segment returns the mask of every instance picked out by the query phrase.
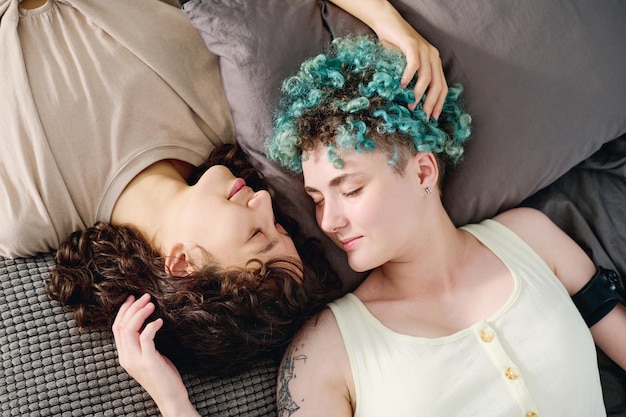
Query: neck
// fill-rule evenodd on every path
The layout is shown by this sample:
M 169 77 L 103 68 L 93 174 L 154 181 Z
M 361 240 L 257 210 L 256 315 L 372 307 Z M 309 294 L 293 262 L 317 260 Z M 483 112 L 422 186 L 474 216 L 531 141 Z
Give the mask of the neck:
M 376 269 L 372 274 L 376 279 L 376 290 L 391 294 L 407 296 L 416 296 L 430 294 L 441 294 L 453 291 L 467 266 L 472 247 L 472 239 L 467 233 L 456 228 L 443 208 L 429 218 L 429 222 L 422 222 L 419 233 L 415 233 L 416 239 L 413 243 L 412 247 L 401 259 L 390 261 Z
M 114 207 L 111 218 L 111 223 L 115 225 L 132 225 L 157 249 L 162 250 L 163 235 L 167 233 L 168 227 L 171 223 L 171 213 L 177 212 L 174 208 L 176 202 L 180 200 L 178 196 L 189 188 L 185 178 L 189 175 L 191 167 L 187 164 L 172 160 L 162 160 L 150 166 L 138 174 L 127 186 L 118 199 Z

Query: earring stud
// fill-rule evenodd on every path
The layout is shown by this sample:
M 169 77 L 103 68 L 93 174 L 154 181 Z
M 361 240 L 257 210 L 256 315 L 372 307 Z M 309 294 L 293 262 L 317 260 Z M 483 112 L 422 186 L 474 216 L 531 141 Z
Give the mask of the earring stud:
M 425 190 L 425 191 L 427 194 L 431 194 L 432 193 L 432 189 L 430 187 L 426 187 Z

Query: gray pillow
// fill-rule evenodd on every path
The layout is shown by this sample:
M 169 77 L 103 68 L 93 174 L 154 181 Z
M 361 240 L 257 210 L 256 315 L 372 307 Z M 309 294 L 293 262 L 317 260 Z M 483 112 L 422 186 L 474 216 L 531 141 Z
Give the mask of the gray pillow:
M 237 131 L 237 136 L 243 146 L 254 152 L 262 152 L 266 135 L 271 123 L 271 118 L 281 80 L 296 70 L 300 62 L 312 55 L 319 53 L 324 44 L 330 40 L 330 34 L 324 27 L 317 2 L 309 0 L 267 0 L 243 1 L 221 0 L 192 0 L 184 4 L 183 9 L 210 50 L 221 58 L 220 62 L 221 76 L 230 104 Z
M 590 2 L 585 0 L 527 0 L 522 2 L 483 0 L 390 0 L 404 17 L 427 39 L 439 49 L 448 81 L 462 83 L 465 88 L 466 109 L 473 117 L 473 136 L 467 145 L 464 161 L 448 174 L 444 195 L 444 204 L 457 225 L 480 220 L 517 205 L 525 198 L 554 181 L 578 163 L 586 159 L 604 144 L 626 132 L 626 9 L 621 1 Z M 365 26 L 336 7 L 328 7 L 325 17 L 333 36 L 363 31 Z
M 626 132 L 626 9 L 620 1 L 589 2 L 585 0 L 529 0 L 522 2 L 499 2 L 491 0 L 391 0 L 405 18 L 439 49 L 449 82 L 461 82 L 465 87 L 466 108 L 474 120 L 473 138 L 469 141 L 464 161 L 448 173 L 444 202 L 456 224 L 477 221 L 519 204 L 523 199 L 551 183 L 575 165 L 594 153 L 603 144 Z M 300 222 L 305 232 L 319 236 L 308 199 L 301 190 L 299 178 L 290 176 L 264 158 L 264 142 L 271 127 L 271 119 L 281 81 L 296 70 L 302 60 L 321 51 L 332 36 L 369 32 L 366 26 L 329 2 L 308 0 L 260 0 L 241 2 L 225 0 L 190 0 L 183 7 L 210 50 L 220 57 L 221 74 L 237 131 L 237 139 L 278 188 L 277 200 L 291 213 L 301 213 Z M 328 247 L 350 286 L 354 281 L 338 250 Z

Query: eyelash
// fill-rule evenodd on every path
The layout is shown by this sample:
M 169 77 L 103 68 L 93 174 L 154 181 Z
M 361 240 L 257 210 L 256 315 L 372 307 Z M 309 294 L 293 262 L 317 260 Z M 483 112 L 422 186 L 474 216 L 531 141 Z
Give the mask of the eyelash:
M 341 193 L 346 197 L 354 197 L 359 195 L 363 189 L 363 187 L 359 187 L 359 188 L 353 190 L 345 193 Z M 317 201 L 313 200 L 314 206 L 318 207 L 322 205 L 324 201 L 324 199 L 322 199 Z
M 344 193 L 344 196 L 349 197 L 357 196 L 361 192 L 363 188 L 361 187 L 358 188 L 346 193 Z

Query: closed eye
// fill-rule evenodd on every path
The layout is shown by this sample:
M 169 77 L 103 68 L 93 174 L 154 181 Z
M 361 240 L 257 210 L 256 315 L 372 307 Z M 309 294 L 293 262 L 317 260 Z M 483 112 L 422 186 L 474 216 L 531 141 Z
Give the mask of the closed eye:
M 264 254 L 269 252 L 279 243 L 278 239 L 274 239 L 267 242 L 267 244 L 262 247 L 257 252 L 259 255 Z M 251 240 L 258 236 L 264 236 L 262 231 L 260 228 L 256 228 L 251 234 L 250 239 Z M 264 242 L 263 238 L 260 242 Z
M 361 186 L 360 188 L 358 188 L 349 192 L 344 193 L 344 196 L 348 197 L 352 197 L 357 196 L 360 194 L 363 189 Z

